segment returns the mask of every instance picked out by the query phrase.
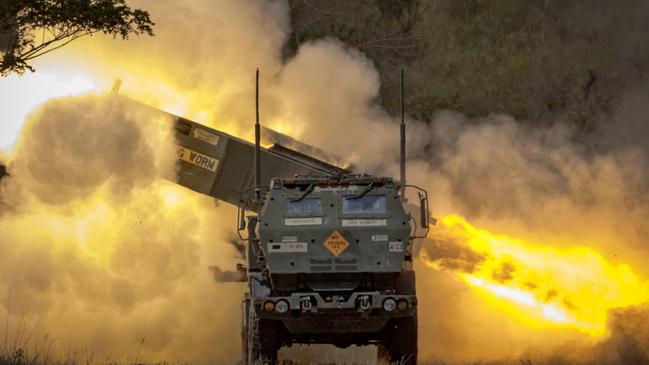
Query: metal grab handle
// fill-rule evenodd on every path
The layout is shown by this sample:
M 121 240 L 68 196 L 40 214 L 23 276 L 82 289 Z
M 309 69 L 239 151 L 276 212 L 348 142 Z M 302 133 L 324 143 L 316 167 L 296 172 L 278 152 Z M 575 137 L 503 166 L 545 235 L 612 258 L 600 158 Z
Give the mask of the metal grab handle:
M 426 238 L 429 232 L 430 228 L 430 213 L 428 207 L 428 194 L 426 190 L 417 186 L 413 185 L 405 185 L 408 187 L 418 190 L 418 194 L 420 199 L 420 221 L 422 228 L 427 229 L 423 235 L 417 235 L 417 230 L 416 219 L 415 222 L 415 230 L 414 235 L 410 238 Z

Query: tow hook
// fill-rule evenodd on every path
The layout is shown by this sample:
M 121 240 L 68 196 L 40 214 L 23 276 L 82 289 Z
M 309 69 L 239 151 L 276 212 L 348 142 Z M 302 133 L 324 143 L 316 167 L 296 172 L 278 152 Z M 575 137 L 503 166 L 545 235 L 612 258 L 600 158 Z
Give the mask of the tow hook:
M 362 311 L 366 311 L 370 309 L 370 305 L 369 296 L 367 295 L 363 295 L 358 298 L 359 304 L 359 310 Z
M 307 312 L 311 311 L 312 307 L 311 297 L 307 296 L 302 296 L 304 297 L 300 297 L 300 305 L 303 312 Z
M 342 309 L 344 305 L 345 301 L 345 298 L 341 296 L 334 296 L 334 301 L 336 304 L 337 308 Z

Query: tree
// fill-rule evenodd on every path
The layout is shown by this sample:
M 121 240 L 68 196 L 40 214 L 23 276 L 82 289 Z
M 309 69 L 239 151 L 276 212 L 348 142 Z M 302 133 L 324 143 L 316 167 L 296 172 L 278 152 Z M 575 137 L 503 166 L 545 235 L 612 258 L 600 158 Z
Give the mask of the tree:
M 28 70 L 33 72 L 34 68 L 28 62 L 33 59 L 60 48 L 81 37 L 100 32 L 125 39 L 131 34 L 139 35 L 144 34 L 153 35 L 153 24 L 147 11 L 132 8 L 126 5 L 125 0 L 0 0 L 0 76 L 5 76 L 13 72 L 21 74 Z
M 574 122 L 582 131 L 589 131 L 610 111 L 623 91 L 643 86 L 649 72 L 649 44 L 646 40 L 649 9 L 647 0 L 627 0 L 622 7 L 617 0 L 575 0 L 569 1 L 501 0 L 495 1 L 469 0 L 289 0 L 292 29 L 284 55 L 287 59 L 295 54 L 303 43 L 327 37 L 334 37 L 359 50 L 372 60 L 382 80 L 378 103 L 392 115 L 399 114 L 399 68 L 405 68 L 407 97 L 405 108 L 411 117 L 432 121 L 439 109 L 458 110 L 472 118 L 479 118 L 495 112 L 509 114 L 521 120 L 544 125 L 551 121 Z

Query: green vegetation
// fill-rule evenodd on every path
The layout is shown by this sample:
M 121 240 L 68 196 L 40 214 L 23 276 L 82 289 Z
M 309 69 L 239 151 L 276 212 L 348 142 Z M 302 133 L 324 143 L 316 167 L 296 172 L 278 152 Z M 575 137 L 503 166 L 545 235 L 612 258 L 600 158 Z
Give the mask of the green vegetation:
M 144 34 L 153 35 L 153 24 L 147 12 L 139 9 L 132 9 L 126 5 L 124 0 L 1 0 L 0 5 L 0 77 L 14 72 L 19 74 L 35 70 L 29 63 L 33 59 L 59 48 L 81 37 L 100 32 L 125 39 L 131 34 Z
M 623 6 L 612 0 L 594 2 L 586 0 L 563 1 L 513 0 L 366 0 L 349 2 L 342 0 L 291 0 L 291 22 L 294 29 L 289 42 L 288 55 L 296 51 L 299 44 L 328 36 L 335 37 L 365 53 L 375 64 L 381 76 L 382 88 L 379 102 L 392 114 L 397 114 L 399 106 L 399 68 L 405 67 L 408 89 L 407 109 L 412 116 L 424 120 L 431 120 L 436 110 L 443 109 L 458 110 L 473 118 L 495 113 L 506 113 L 536 123 L 560 120 L 571 121 L 587 131 L 599 114 L 608 110 L 620 93 L 642 78 L 649 63 L 649 53 L 645 44 L 643 20 L 649 15 L 649 7 L 640 0 L 631 0 Z

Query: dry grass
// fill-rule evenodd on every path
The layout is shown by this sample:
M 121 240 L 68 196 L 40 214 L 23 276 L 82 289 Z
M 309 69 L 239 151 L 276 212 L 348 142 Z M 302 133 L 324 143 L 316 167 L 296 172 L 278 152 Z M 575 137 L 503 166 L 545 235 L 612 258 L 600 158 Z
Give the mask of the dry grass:
M 150 363 L 144 363 L 141 357 L 144 340 L 139 345 L 138 351 L 132 355 L 119 360 L 97 356 L 92 350 L 81 350 L 69 351 L 53 359 L 52 354 L 52 348 L 58 341 L 46 335 L 41 338 L 35 338 L 38 324 L 28 330 L 23 320 L 11 336 L 6 330 L 4 338 L 0 337 L 0 365 L 145 365 L 186 365 L 174 362 Z M 354 365 L 390 365 L 385 361 L 376 361 L 376 350 L 373 346 L 359 347 L 342 350 L 327 346 L 294 346 L 290 349 L 283 349 L 280 353 L 280 365 L 341 365 L 345 364 Z M 526 359 L 506 359 L 495 361 L 481 361 L 461 363 L 452 363 L 437 359 L 420 359 L 419 364 L 424 365 L 587 365 L 610 365 L 600 361 L 586 360 L 582 362 L 569 362 L 560 358 L 554 358 L 537 361 Z M 212 364 L 217 365 L 234 365 L 237 363 L 228 363 L 220 361 Z

